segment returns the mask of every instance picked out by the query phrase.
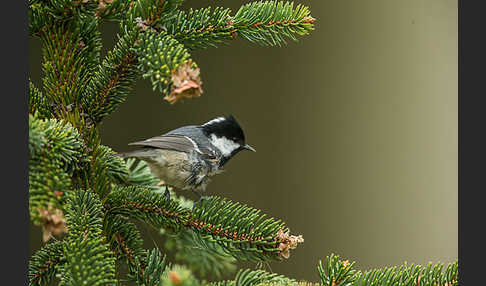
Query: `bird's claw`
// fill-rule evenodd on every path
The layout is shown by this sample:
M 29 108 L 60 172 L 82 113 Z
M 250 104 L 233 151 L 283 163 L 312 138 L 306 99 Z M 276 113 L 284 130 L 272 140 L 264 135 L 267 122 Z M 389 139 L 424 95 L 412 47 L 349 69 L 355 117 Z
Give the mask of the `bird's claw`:
M 170 193 L 168 188 L 166 184 L 166 186 L 164 194 L 167 200 L 170 201 Z

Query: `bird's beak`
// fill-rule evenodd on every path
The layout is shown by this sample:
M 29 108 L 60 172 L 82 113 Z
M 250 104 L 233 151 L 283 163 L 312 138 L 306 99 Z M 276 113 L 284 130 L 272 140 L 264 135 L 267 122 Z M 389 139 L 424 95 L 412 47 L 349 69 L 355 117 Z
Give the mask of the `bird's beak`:
M 251 151 L 256 152 L 256 150 L 254 148 L 247 144 L 246 143 L 243 147 L 243 148 Z

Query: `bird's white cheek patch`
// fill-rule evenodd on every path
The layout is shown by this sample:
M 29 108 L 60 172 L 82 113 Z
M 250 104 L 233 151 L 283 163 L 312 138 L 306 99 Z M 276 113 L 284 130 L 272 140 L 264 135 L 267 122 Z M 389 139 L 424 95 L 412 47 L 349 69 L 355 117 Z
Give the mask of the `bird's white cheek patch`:
M 235 150 L 241 146 L 237 143 L 223 136 L 224 137 L 218 137 L 214 134 L 212 134 L 211 137 L 211 142 L 214 146 L 218 148 L 224 156 L 228 156 Z

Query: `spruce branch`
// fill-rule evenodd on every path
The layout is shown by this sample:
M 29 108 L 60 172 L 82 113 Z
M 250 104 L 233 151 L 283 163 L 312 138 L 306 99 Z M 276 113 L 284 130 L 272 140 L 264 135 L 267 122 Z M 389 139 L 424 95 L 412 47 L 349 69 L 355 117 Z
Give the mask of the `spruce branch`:
M 134 19 L 140 18 L 145 26 L 158 31 L 162 29 L 161 23 L 168 20 L 172 19 L 175 15 L 174 13 L 184 0 L 136 0 L 130 8 L 129 12 L 131 18 Z
M 37 118 L 37 115 L 29 114 L 29 146 L 28 144 L 29 152 L 29 159 L 37 157 L 42 153 L 47 140 L 44 135 L 45 121 L 41 120 L 42 119 Z
M 360 273 L 352 269 L 355 263 L 349 263 L 349 261 L 341 261 L 339 256 L 332 254 L 326 258 L 324 266 L 323 266 L 321 261 L 319 261 L 318 270 L 321 281 L 323 285 L 330 286 L 340 286 L 349 285 L 353 282 L 356 281 L 360 274 Z
M 92 15 L 98 5 L 93 1 L 56 0 L 42 1 L 35 1 L 29 0 L 29 34 L 32 36 L 40 36 L 41 31 L 45 30 L 48 26 L 65 23 L 87 15 Z
M 164 195 L 152 192 L 150 189 L 134 186 L 125 187 L 119 186 L 115 186 L 111 191 L 106 198 L 106 206 L 109 214 L 117 214 L 136 219 L 147 223 L 159 229 L 162 227 L 176 230 L 182 228 L 184 218 L 188 216 L 188 210 L 180 207 L 178 203 L 174 201 L 168 201 Z
M 230 254 L 236 258 L 251 261 L 262 261 L 287 259 L 290 255 L 289 250 L 297 247 L 298 244 L 303 242 L 303 237 L 291 235 L 282 221 L 267 217 L 258 210 L 245 205 L 216 197 L 211 197 L 201 202 L 201 208 L 197 208 L 190 214 L 187 223 L 193 230 L 202 235 L 204 239 L 217 242 Z
M 82 144 L 79 132 L 69 123 L 64 121 L 55 119 L 43 120 L 37 118 L 32 115 L 29 115 L 29 144 L 30 158 L 35 159 L 39 156 L 45 155 L 52 161 L 56 161 L 60 163 L 63 168 L 69 173 L 78 168 L 80 163 L 85 160 L 81 159 Z M 32 137 L 30 137 L 30 133 L 32 133 Z
M 121 216 L 117 215 L 110 215 L 105 217 L 103 225 L 103 230 L 111 249 L 114 253 L 118 260 L 124 260 L 129 265 L 134 264 L 137 256 L 145 255 L 145 251 L 142 247 L 143 241 L 140 233 L 135 225 Z
M 95 13 L 97 17 L 102 20 L 109 21 L 121 21 L 125 18 L 128 11 L 130 7 L 136 0 L 98 0 L 98 6 Z
M 202 93 L 202 83 L 199 73 L 199 69 L 194 61 L 193 62 L 189 53 L 186 48 L 171 36 L 164 32 L 158 33 L 151 31 L 147 31 L 140 36 L 140 42 L 137 48 L 139 59 L 139 67 L 143 73 L 143 78 L 150 78 L 154 90 L 157 89 L 165 96 L 164 99 L 173 104 L 183 98 L 199 97 Z
M 296 285 L 297 283 L 295 280 L 275 273 L 270 273 L 266 271 L 262 270 L 241 269 L 238 272 L 234 280 L 221 281 L 208 284 L 210 286 L 241 286 L 266 285 Z
M 52 214 L 57 214 L 62 223 L 62 212 L 59 217 L 59 211 L 62 211 L 64 199 L 65 191 L 69 189 L 71 185 L 69 176 L 55 163 L 50 162 L 48 159 L 43 158 L 41 161 L 36 162 L 36 164 L 29 165 L 29 214 L 31 219 L 35 225 L 39 225 L 43 227 L 43 240 L 46 241 L 50 238 L 52 234 L 59 234 L 63 233 L 64 228 L 62 224 L 59 224 L 59 220 L 52 220 Z M 47 172 L 44 170 L 50 170 Z
M 318 271 L 321 279 L 321 283 L 326 286 L 369 286 L 373 285 L 394 286 L 434 286 L 438 285 L 443 286 L 447 286 L 458 285 L 458 261 L 448 264 L 443 272 L 444 265 L 441 263 L 434 264 L 430 263 L 425 267 L 420 265 L 411 265 L 405 264 L 400 266 L 388 267 L 381 269 L 375 269 L 363 272 L 352 269 L 355 263 L 351 263 L 347 260 L 342 261 L 339 256 L 333 254 L 327 256 L 324 264 L 319 260 Z
M 116 154 L 112 149 L 97 142 L 98 143 L 91 143 L 92 145 L 88 154 L 90 158 L 89 166 L 85 168 L 84 173 L 79 175 L 80 179 L 84 180 L 81 186 L 89 188 L 100 196 L 100 198 L 104 198 L 110 192 L 113 183 L 125 183 L 128 177 L 128 171 L 124 162 L 121 158 L 112 155 Z M 100 139 L 98 138 L 92 139 L 97 141 Z
M 96 4 L 92 1 L 54 0 L 34 3 L 29 10 L 30 34 L 40 36 L 43 46 L 43 70 L 45 75 L 43 79 L 44 94 L 49 102 L 54 103 L 54 116 L 60 118 L 69 119 L 68 113 L 78 104 L 83 90 L 89 80 L 90 75 L 98 63 L 101 49 L 101 38 L 98 28 L 98 23 L 93 11 Z M 79 120 L 70 120 L 73 124 Z
M 169 19 L 173 17 L 173 11 L 174 13 L 184 0 L 98 0 L 98 6 L 96 10 L 96 16 L 103 20 L 124 22 L 128 17 L 133 19 L 138 18 L 144 19 L 146 24 L 153 28 L 160 28 L 159 22 Z
M 51 213 L 58 213 L 55 209 L 63 210 L 63 204 L 65 200 L 65 192 L 70 190 L 71 186 L 71 174 L 80 167 L 83 162 L 80 134 L 71 124 L 53 119 L 47 120 L 41 120 L 32 115 L 29 115 L 29 206 L 30 216 L 34 223 L 38 225 L 43 225 L 45 230 L 52 227 L 61 226 L 52 221 Z M 46 239 L 50 237 L 50 233 L 45 231 Z
M 288 230 L 281 221 L 266 217 L 260 213 L 261 211 L 241 204 L 229 201 L 216 197 L 212 197 L 203 201 L 200 208 L 196 208 L 193 212 L 180 206 L 177 201 L 167 201 L 165 196 L 145 188 L 137 187 L 116 187 L 107 197 L 108 212 L 115 214 L 120 214 L 146 222 L 159 229 L 163 228 L 178 232 L 184 229 L 190 229 L 199 235 L 201 239 L 211 242 L 205 246 L 209 246 L 213 243 L 219 244 L 226 253 L 238 259 L 250 261 L 259 261 L 278 260 L 289 257 L 289 251 L 304 241 L 302 237 L 289 235 Z
M 224 274 L 233 273 L 235 269 L 236 258 L 226 253 L 219 244 L 212 242 L 203 239 L 193 231 L 189 229 L 184 229 L 174 232 L 161 228 L 160 233 L 166 237 L 166 241 L 164 245 L 165 249 L 175 253 L 175 261 L 187 265 L 193 273 L 198 273 L 203 276 L 210 274 L 217 278 Z M 141 161 L 130 157 L 126 162 L 127 167 L 129 170 L 129 175 L 128 184 L 132 184 L 145 187 L 156 193 L 163 194 L 165 191 L 165 187 L 160 185 L 160 180 L 154 177 L 145 161 Z M 172 193 L 171 198 L 179 203 L 182 208 L 192 208 L 193 202 L 179 195 Z
M 202 239 L 199 235 L 192 230 L 182 230 L 177 233 L 171 233 L 162 229 L 162 234 L 166 234 L 167 238 L 164 246 L 167 250 L 175 252 L 175 261 L 188 266 L 192 273 L 197 273 L 203 277 L 210 274 L 216 278 L 220 278 L 224 275 L 227 275 L 235 272 L 237 260 L 232 256 L 226 253 L 220 245 L 216 243 Z
M 130 268 L 130 279 L 134 281 L 139 285 L 154 286 L 158 286 L 167 285 L 163 283 L 163 275 L 166 269 L 167 265 L 166 256 L 160 253 L 159 249 L 152 249 L 152 251 L 146 253 L 146 255 L 140 256 L 135 256 L 135 263 Z
M 47 27 L 40 36 L 43 44 L 44 56 L 43 68 L 45 75 L 43 81 L 45 94 L 49 100 L 57 104 L 58 113 L 66 113 L 71 111 L 70 104 L 78 104 L 83 94 L 83 91 L 89 80 L 89 76 L 93 71 L 99 60 L 101 45 L 101 40 L 97 21 L 94 16 L 80 16 L 69 22 L 63 23 L 56 23 Z
M 166 260 L 165 255 L 162 255 L 158 249 L 153 249 L 150 253 L 142 248 L 143 241 L 141 235 L 136 226 L 125 218 L 119 215 L 106 215 L 104 223 L 104 232 L 109 244 L 117 259 L 123 261 L 128 265 L 129 273 L 129 280 L 137 282 L 141 285 L 157 285 L 166 266 Z
M 125 183 L 128 179 L 128 170 L 123 159 L 113 155 L 117 154 L 109 147 L 104 145 L 100 145 L 100 154 L 101 152 L 100 160 L 102 160 L 101 165 L 105 166 L 107 175 L 111 182 L 116 183 Z
M 109 51 L 107 56 L 94 72 L 88 85 L 84 91 L 83 100 L 83 110 L 88 115 L 92 122 L 98 123 L 106 116 L 113 112 L 126 98 L 131 91 L 139 74 L 137 67 L 137 62 L 136 55 L 133 50 L 136 41 L 138 37 L 138 31 L 134 29 L 129 29 L 126 25 L 122 27 L 123 31 L 112 51 Z
M 272 46 L 280 46 L 286 43 L 287 38 L 297 41 L 296 35 L 306 35 L 313 29 L 313 23 L 315 20 L 310 14 L 309 8 L 300 4 L 294 8 L 293 2 L 275 1 L 259 1 L 243 5 L 237 12 L 232 19 L 233 25 L 239 36 L 255 43 Z
M 43 94 L 29 79 L 29 113 L 32 114 L 37 113 L 36 116 L 37 118 L 42 119 L 49 118 L 52 112 L 50 105 L 50 104 L 47 99 Z
M 90 191 L 77 190 L 69 195 L 66 216 L 68 228 L 68 235 L 63 246 L 66 262 L 63 269 L 63 274 L 61 280 L 61 284 L 66 285 L 103 285 L 115 282 L 115 258 L 109 248 L 102 233 L 102 219 L 103 215 L 101 202 L 95 194 Z
M 192 50 L 201 48 L 214 47 L 225 40 L 233 39 L 236 35 L 232 25 L 230 14 L 230 9 L 218 7 L 214 9 L 208 8 L 185 11 L 178 11 L 175 17 L 169 21 L 164 22 L 163 26 L 170 35 L 176 39 L 187 48 Z
M 219 7 L 213 10 L 210 7 L 202 9 L 185 11 L 179 11 L 176 17 L 163 22 L 163 26 L 165 30 L 181 43 L 190 49 L 206 48 L 210 46 L 214 47 L 225 40 L 229 40 L 233 39 L 238 35 L 247 40 L 261 45 L 280 46 L 286 43 L 287 38 L 297 41 L 296 35 L 302 36 L 308 34 L 313 28 L 313 22 L 316 20 L 311 16 L 308 8 L 302 5 L 298 5 L 294 8 L 293 2 L 273 1 L 259 1 L 243 5 L 234 16 L 230 16 L 230 10 Z
M 36 252 L 31 258 L 29 262 L 29 270 L 28 274 L 29 280 L 29 285 L 49 285 L 49 284 L 58 272 L 58 266 L 63 263 L 63 249 L 62 242 L 58 241 L 48 244 Z
M 28 15 L 29 27 L 29 36 L 39 36 L 42 29 L 54 21 L 49 15 L 49 10 L 43 5 L 37 2 L 40 1 L 29 1 L 29 10 Z
M 97 5 L 96 1 L 92 1 L 62 0 L 48 0 L 44 1 L 29 1 L 29 5 L 38 5 L 48 9 L 49 17 L 52 17 L 60 21 L 70 20 L 76 17 L 87 14 L 93 14 L 98 5 Z
M 136 158 L 128 158 L 126 161 L 126 165 L 129 172 L 128 176 L 127 183 L 131 185 L 137 185 L 149 188 L 154 187 L 152 188 L 162 190 L 162 188 L 156 184 L 160 184 L 160 179 L 158 179 L 152 174 L 148 165 L 145 161 L 134 159 Z

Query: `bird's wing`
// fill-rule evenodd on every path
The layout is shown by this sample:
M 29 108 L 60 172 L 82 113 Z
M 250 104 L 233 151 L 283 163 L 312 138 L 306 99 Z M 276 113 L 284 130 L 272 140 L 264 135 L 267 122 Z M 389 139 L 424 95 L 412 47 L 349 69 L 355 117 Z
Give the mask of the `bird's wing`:
M 160 149 L 171 150 L 182 152 L 189 153 L 193 150 L 195 150 L 203 154 L 212 154 L 209 150 L 204 149 L 202 150 L 194 141 L 183 135 L 169 134 L 165 134 L 163 135 L 154 137 L 141 141 L 130 143 L 127 145 L 134 145 L 138 146 L 151 147 Z

